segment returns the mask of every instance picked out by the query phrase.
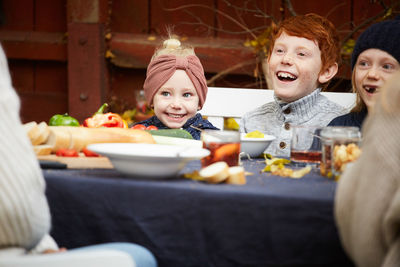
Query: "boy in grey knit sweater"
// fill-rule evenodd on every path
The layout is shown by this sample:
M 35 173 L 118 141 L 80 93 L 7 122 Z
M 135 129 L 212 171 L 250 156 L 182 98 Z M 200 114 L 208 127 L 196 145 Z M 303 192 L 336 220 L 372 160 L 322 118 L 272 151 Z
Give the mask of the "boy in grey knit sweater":
M 291 17 L 283 21 L 277 26 L 273 26 L 271 39 L 271 43 L 265 68 L 267 83 L 274 91 L 275 101 L 267 103 L 244 115 L 240 124 L 240 132 L 250 132 L 256 130 L 277 137 L 264 152 L 277 156 L 290 156 L 291 125 L 305 125 L 326 126 L 334 118 L 345 113 L 345 109 L 329 100 L 320 94 L 321 90 L 327 86 L 338 70 L 338 62 L 340 58 L 340 51 L 339 38 L 333 24 L 325 18 L 315 14 L 309 14 Z

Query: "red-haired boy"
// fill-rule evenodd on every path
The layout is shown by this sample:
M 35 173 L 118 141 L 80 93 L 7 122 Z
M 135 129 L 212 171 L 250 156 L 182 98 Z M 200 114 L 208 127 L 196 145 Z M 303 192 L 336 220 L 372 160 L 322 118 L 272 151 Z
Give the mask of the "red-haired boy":
M 264 152 L 277 156 L 290 156 L 291 125 L 308 125 L 325 126 L 334 118 L 346 112 L 343 108 L 320 94 L 321 89 L 325 87 L 338 71 L 338 62 L 340 58 L 340 48 L 338 35 L 333 24 L 325 18 L 315 14 L 304 15 L 291 17 L 283 21 L 277 26 L 273 27 L 271 39 L 271 44 L 266 62 L 265 71 L 268 86 L 274 90 L 275 101 L 265 104 L 246 114 L 242 119 L 240 125 L 242 133 L 257 130 L 277 137 Z M 306 142 L 311 146 L 312 138 Z

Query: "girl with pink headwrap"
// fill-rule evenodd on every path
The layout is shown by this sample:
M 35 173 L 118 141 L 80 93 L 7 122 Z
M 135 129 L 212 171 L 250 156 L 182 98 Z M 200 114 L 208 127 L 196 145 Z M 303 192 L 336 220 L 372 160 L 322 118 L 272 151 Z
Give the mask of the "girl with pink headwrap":
M 205 101 L 208 90 L 203 68 L 199 59 L 195 54 L 193 49 L 182 47 L 180 41 L 172 38 L 164 41 L 163 47 L 155 52 L 147 69 L 146 79 L 144 85 L 144 91 L 146 100 L 154 110 L 155 116 L 138 123 L 147 126 L 153 125 L 161 129 L 182 129 L 186 130 L 192 135 L 194 139 L 200 140 L 200 131 L 190 126 L 193 126 L 199 129 L 212 129 L 219 130 L 208 121 L 202 118 L 202 115 L 198 112 L 202 107 Z

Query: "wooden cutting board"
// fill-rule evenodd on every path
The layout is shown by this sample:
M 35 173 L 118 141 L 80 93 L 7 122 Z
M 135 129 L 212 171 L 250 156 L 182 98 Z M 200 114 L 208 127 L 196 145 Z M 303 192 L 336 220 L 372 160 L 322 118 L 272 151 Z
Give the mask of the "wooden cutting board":
M 41 155 L 43 156 L 38 156 L 38 159 L 41 160 L 57 161 L 66 164 L 68 169 L 83 169 L 94 168 L 111 169 L 114 167 L 113 166 L 107 157 L 87 157 L 83 156 L 77 157 L 59 157 L 55 155 Z

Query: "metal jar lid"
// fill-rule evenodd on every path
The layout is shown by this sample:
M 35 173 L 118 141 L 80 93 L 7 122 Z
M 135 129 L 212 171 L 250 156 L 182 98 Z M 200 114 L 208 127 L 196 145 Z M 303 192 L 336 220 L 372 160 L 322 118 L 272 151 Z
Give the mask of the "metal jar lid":
M 361 133 L 358 127 L 344 126 L 327 126 L 322 129 L 320 133 L 321 138 L 324 140 L 324 139 L 345 140 L 351 139 L 352 140 L 360 140 L 361 138 Z

